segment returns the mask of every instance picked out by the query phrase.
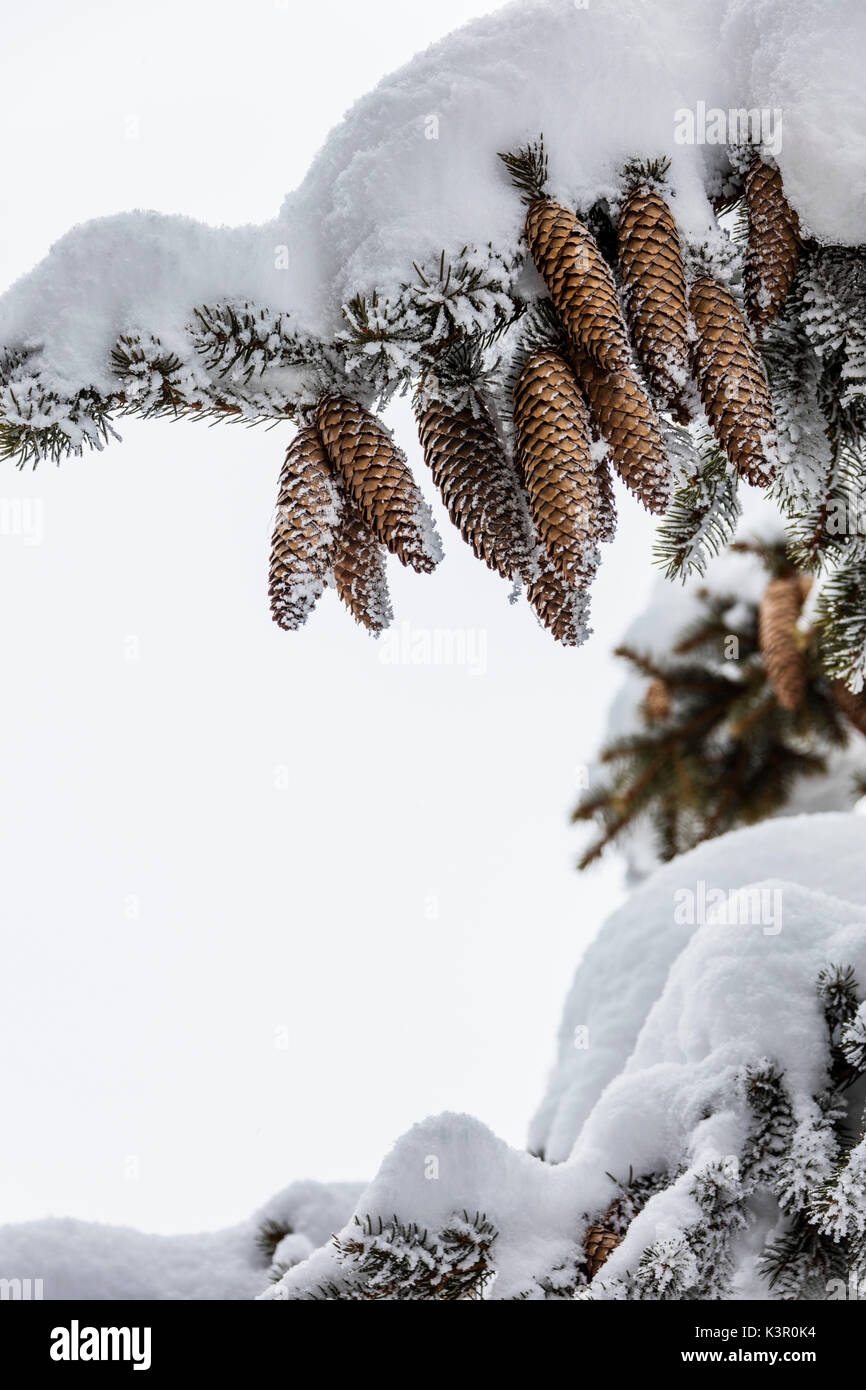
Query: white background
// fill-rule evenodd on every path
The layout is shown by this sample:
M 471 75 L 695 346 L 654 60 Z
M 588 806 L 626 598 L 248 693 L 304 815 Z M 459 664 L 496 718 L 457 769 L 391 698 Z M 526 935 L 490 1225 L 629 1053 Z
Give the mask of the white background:
M 269 623 L 266 573 L 270 522 L 285 435 L 235 427 L 124 421 L 122 445 L 25 474 L 0 465 L 0 502 L 29 498 L 35 533 L 7 523 L 0 539 L 0 837 L 3 946 L 0 1221 L 62 1213 L 172 1232 L 233 1222 L 294 1178 L 369 1178 L 394 1138 L 415 1121 L 441 1109 L 468 1110 L 520 1145 L 552 1055 L 560 1006 L 581 950 L 620 891 L 614 866 L 580 878 L 572 868 L 582 837 L 566 824 L 580 766 L 593 756 L 621 671 L 608 655 L 650 583 L 650 528 L 634 503 L 620 497 L 621 531 L 596 588 L 594 641 L 577 653 L 560 650 L 467 550 L 439 511 L 448 559 L 432 579 L 391 571 L 399 634 L 461 629 L 484 659 L 461 667 L 389 663 L 329 593 L 302 634 L 284 635 Z M 228 224 L 269 219 L 348 105 L 426 44 L 493 5 L 467 0 L 286 3 L 41 3 L 6 9 L 1 70 L 0 286 L 28 270 L 73 223 L 139 205 Z M 405 403 L 389 412 L 419 479 L 424 472 Z

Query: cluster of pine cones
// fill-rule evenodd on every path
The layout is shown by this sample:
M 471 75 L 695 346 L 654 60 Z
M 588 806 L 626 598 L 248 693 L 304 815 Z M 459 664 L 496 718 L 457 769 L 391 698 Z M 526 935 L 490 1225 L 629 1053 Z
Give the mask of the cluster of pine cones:
M 759 350 L 730 289 L 704 272 L 688 283 L 677 226 L 655 180 L 636 177 L 619 213 L 617 254 L 620 289 L 591 231 L 573 212 L 548 198 L 541 183 L 524 179 L 527 243 L 558 320 L 557 341 L 522 353 L 513 389 L 514 458 L 512 462 L 492 412 L 477 400 L 458 410 L 427 388 L 415 401 L 422 450 L 450 517 L 477 557 L 506 578 L 524 583 L 528 600 L 553 637 L 570 646 L 584 639 L 588 589 L 599 561 L 599 544 L 612 539 L 616 520 L 609 464 L 649 511 L 663 513 L 670 499 L 670 463 L 658 414 L 633 364 L 632 347 L 652 398 L 681 425 L 702 408 L 721 448 L 743 479 L 762 487 L 772 480 L 776 426 Z M 282 628 L 300 627 L 325 587 L 332 583 L 357 620 L 378 634 L 391 618 L 385 573 L 385 549 L 422 573 L 432 569 L 440 556 L 432 521 L 401 453 L 377 418 L 345 395 L 328 395 L 319 402 L 314 423 L 301 429 L 290 446 L 281 478 L 270 571 L 271 613 Z M 749 237 L 745 268 L 745 304 L 755 334 L 761 333 L 780 310 L 795 277 L 801 240 L 796 215 L 786 201 L 779 171 L 756 156 L 745 179 Z M 520 156 L 506 158 L 513 173 Z

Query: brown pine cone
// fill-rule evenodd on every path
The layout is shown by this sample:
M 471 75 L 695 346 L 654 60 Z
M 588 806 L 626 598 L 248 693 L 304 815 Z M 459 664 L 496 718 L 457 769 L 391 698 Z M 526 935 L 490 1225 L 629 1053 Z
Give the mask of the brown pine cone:
M 680 423 L 688 423 L 688 414 L 683 403 L 684 391 L 689 380 L 687 295 L 684 267 L 678 231 L 668 205 L 655 189 L 637 185 L 627 196 L 619 218 L 618 231 L 619 261 L 626 312 L 633 342 L 651 388 L 666 406 L 672 409 Z
M 571 211 L 543 198 L 530 204 L 526 220 L 526 234 L 535 265 L 545 281 L 562 323 L 574 344 L 590 354 L 601 365 L 609 369 L 628 366 L 630 357 L 627 333 L 621 315 L 613 277 L 589 230 Z
M 765 486 L 772 480 L 774 468 L 775 421 L 767 383 L 761 362 L 736 303 L 729 291 L 708 276 L 702 276 L 693 283 L 690 294 L 690 311 L 696 330 L 692 351 L 693 368 L 705 409 L 717 439 L 740 474 L 756 486 Z
M 842 680 L 833 680 L 831 688 L 833 698 L 838 708 L 843 715 L 861 734 L 866 735 L 866 692 L 853 693 Z
M 521 502 L 516 478 L 488 413 L 479 405 L 474 413 L 469 407 L 456 412 L 439 402 L 432 402 L 417 412 L 419 435 L 425 458 L 452 521 L 478 558 L 507 579 L 524 572 L 528 547 L 526 518 Z
M 600 1225 L 591 1225 L 588 1229 L 584 1238 L 584 1249 L 586 1256 L 587 1273 L 590 1280 L 594 1279 L 611 1254 L 621 1243 L 622 1237 Z
M 333 572 L 338 595 L 357 621 L 375 635 L 389 627 L 393 617 L 387 582 L 386 563 L 386 552 L 370 531 L 352 503 L 347 499 L 344 507 L 342 523 L 339 530 Z
M 613 483 L 607 457 L 595 461 L 595 477 L 598 489 L 598 510 L 596 532 L 596 538 L 599 543 L 606 543 L 614 540 L 617 523 L 617 514 Z
M 609 444 L 613 464 L 623 481 L 650 512 L 662 513 L 668 505 L 671 484 L 669 460 L 656 414 L 630 371 L 605 372 L 586 354 L 572 352 L 571 358 L 576 376 L 588 402 L 594 428 Z
M 588 625 L 589 603 L 587 591 L 573 588 L 554 567 L 545 551 L 539 548 L 534 565 L 535 573 L 527 582 L 526 596 L 542 624 L 556 640 L 566 646 L 580 646 L 592 632 Z
M 670 689 L 666 681 L 661 678 L 655 678 L 650 683 L 645 694 L 643 704 L 644 710 L 647 716 L 651 721 L 655 721 L 667 719 L 671 712 L 671 700 Z
M 339 394 L 322 397 L 317 407 L 316 420 L 330 461 L 369 528 L 380 541 L 405 564 L 422 573 L 433 571 L 441 553 L 429 511 L 401 452 L 377 418 L 355 401 Z
M 340 498 L 331 473 L 323 444 L 315 427 L 310 426 L 298 431 L 289 445 L 280 478 L 275 523 L 271 547 L 269 583 L 270 608 L 274 621 L 284 630 L 296 630 L 303 625 L 322 593 L 335 556 L 340 515 Z
M 518 448 L 518 459 L 529 501 L 531 515 L 549 557 L 568 584 L 575 588 L 586 583 L 595 571 L 600 514 L 600 491 L 591 450 L 589 417 L 584 402 L 567 362 L 553 351 L 545 350 L 530 355 L 514 387 L 514 419 Z
M 799 576 L 773 579 L 769 582 L 759 605 L 759 645 L 767 676 L 779 703 L 785 710 L 794 711 L 801 705 L 805 695 L 807 680 L 807 665 L 802 640 L 798 633 L 797 624 L 802 608 L 802 594 Z
M 785 197 L 781 174 L 777 168 L 756 157 L 748 172 L 745 185 L 745 196 L 748 219 L 748 241 L 745 266 L 745 298 L 748 316 L 757 331 L 761 332 L 777 315 L 786 299 L 797 273 L 801 243 L 799 219 Z

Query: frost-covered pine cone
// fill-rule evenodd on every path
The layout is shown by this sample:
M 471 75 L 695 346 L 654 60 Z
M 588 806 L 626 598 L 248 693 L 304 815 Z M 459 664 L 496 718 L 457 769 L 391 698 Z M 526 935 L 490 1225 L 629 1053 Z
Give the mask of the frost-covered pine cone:
M 393 616 L 387 581 L 386 552 L 369 529 L 353 504 L 346 498 L 343 510 L 342 521 L 338 534 L 333 573 L 338 595 L 357 622 L 376 635 L 390 626 Z
M 543 350 L 530 355 L 515 384 L 513 416 L 518 446 L 518 457 L 535 527 L 553 564 L 571 587 L 584 586 L 593 575 L 601 519 L 600 492 L 593 456 L 588 412 L 568 363 L 554 351 Z
M 748 241 L 745 266 L 745 297 L 748 316 L 758 333 L 772 322 L 785 302 L 796 275 L 801 243 L 798 217 L 785 197 L 781 174 L 777 168 L 756 157 L 748 172 L 745 187 L 745 196 L 748 219 Z
M 798 638 L 797 625 L 802 607 L 802 591 L 799 576 L 784 578 L 777 578 L 769 582 L 759 605 L 759 643 L 766 673 L 778 701 L 783 708 L 794 712 L 801 705 L 805 695 L 807 682 L 807 669 L 805 653 L 801 642 Z
M 518 489 L 518 483 L 489 415 L 481 405 L 456 411 L 435 400 L 417 411 L 419 435 L 425 459 L 451 519 L 477 558 L 507 579 L 524 573 L 528 549 L 527 522 Z
M 668 456 L 656 413 L 630 370 L 605 371 L 587 354 L 572 352 L 572 362 L 577 380 L 587 400 L 594 428 L 609 444 L 613 464 L 623 481 L 650 512 L 661 513 L 666 509 L 670 494 L 670 469 Z
M 627 332 L 621 314 L 615 285 L 610 270 L 587 227 L 568 209 L 542 197 L 530 205 L 526 220 L 527 239 L 536 267 L 544 279 L 561 320 L 571 340 L 603 366 L 612 369 L 629 364 L 630 354 Z
M 542 624 L 557 641 L 567 646 L 580 646 L 592 632 L 588 626 L 589 600 L 586 590 L 573 588 L 555 568 L 544 550 L 540 546 L 534 561 L 534 573 L 527 583 L 526 597 Z M 599 553 L 595 551 L 596 565 Z
M 276 516 L 271 548 L 269 580 L 270 607 L 274 621 L 284 630 L 296 630 L 303 625 L 322 593 L 335 557 L 341 508 L 339 494 L 331 474 L 325 450 L 315 425 L 298 431 L 289 445 L 280 478 Z
M 429 510 L 400 451 L 376 417 L 355 401 L 345 396 L 335 394 L 323 397 L 317 408 L 316 419 L 330 461 L 369 528 L 380 541 L 405 564 L 422 573 L 432 572 L 441 557 L 441 548 Z
M 618 253 L 626 313 L 634 345 L 653 391 L 676 415 L 681 424 L 689 419 L 683 403 L 684 389 L 689 378 L 688 345 L 688 314 L 685 272 L 678 230 L 668 205 L 656 189 L 639 184 L 626 197 L 618 222 Z
M 776 436 L 774 415 L 767 383 L 761 362 L 733 296 L 727 289 L 708 276 L 700 276 L 691 287 L 689 305 L 695 331 L 692 353 L 693 369 L 708 418 L 718 441 L 740 474 L 757 486 L 766 486 L 773 477 Z

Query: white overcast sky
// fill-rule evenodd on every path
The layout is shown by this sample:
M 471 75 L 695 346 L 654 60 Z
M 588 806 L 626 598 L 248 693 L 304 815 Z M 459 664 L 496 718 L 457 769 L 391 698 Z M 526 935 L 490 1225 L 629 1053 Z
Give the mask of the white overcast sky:
M 634 504 L 621 500 L 621 534 L 596 588 L 594 642 L 576 654 L 559 649 L 468 552 L 439 512 L 449 557 L 432 579 L 391 571 L 398 624 L 463 630 L 487 645 L 484 669 L 388 664 L 329 594 L 303 634 L 288 636 L 270 625 L 265 588 L 269 529 L 284 439 L 278 432 L 131 421 L 108 452 L 23 474 L 0 465 L 0 499 L 35 504 L 39 535 L 0 535 L 0 842 L 3 939 L 0 1221 L 61 1213 L 167 1231 L 216 1227 L 240 1218 L 294 1178 L 369 1178 L 394 1139 L 415 1121 L 443 1109 L 468 1110 L 520 1145 L 551 1060 L 561 1004 L 580 953 L 620 891 L 616 867 L 582 879 L 572 869 L 579 838 L 566 824 L 579 766 L 593 756 L 620 673 L 608 655 L 650 585 L 648 525 Z M 392 69 L 463 21 L 497 7 L 478 0 L 370 0 L 53 3 L 6 7 L 0 73 L 3 173 L 0 183 L 0 287 L 31 267 L 74 222 L 138 206 L 229 224 L 270 219 L 345 109 Z M 423 470 L 405 404 L 389 413 L 420 478 Z

